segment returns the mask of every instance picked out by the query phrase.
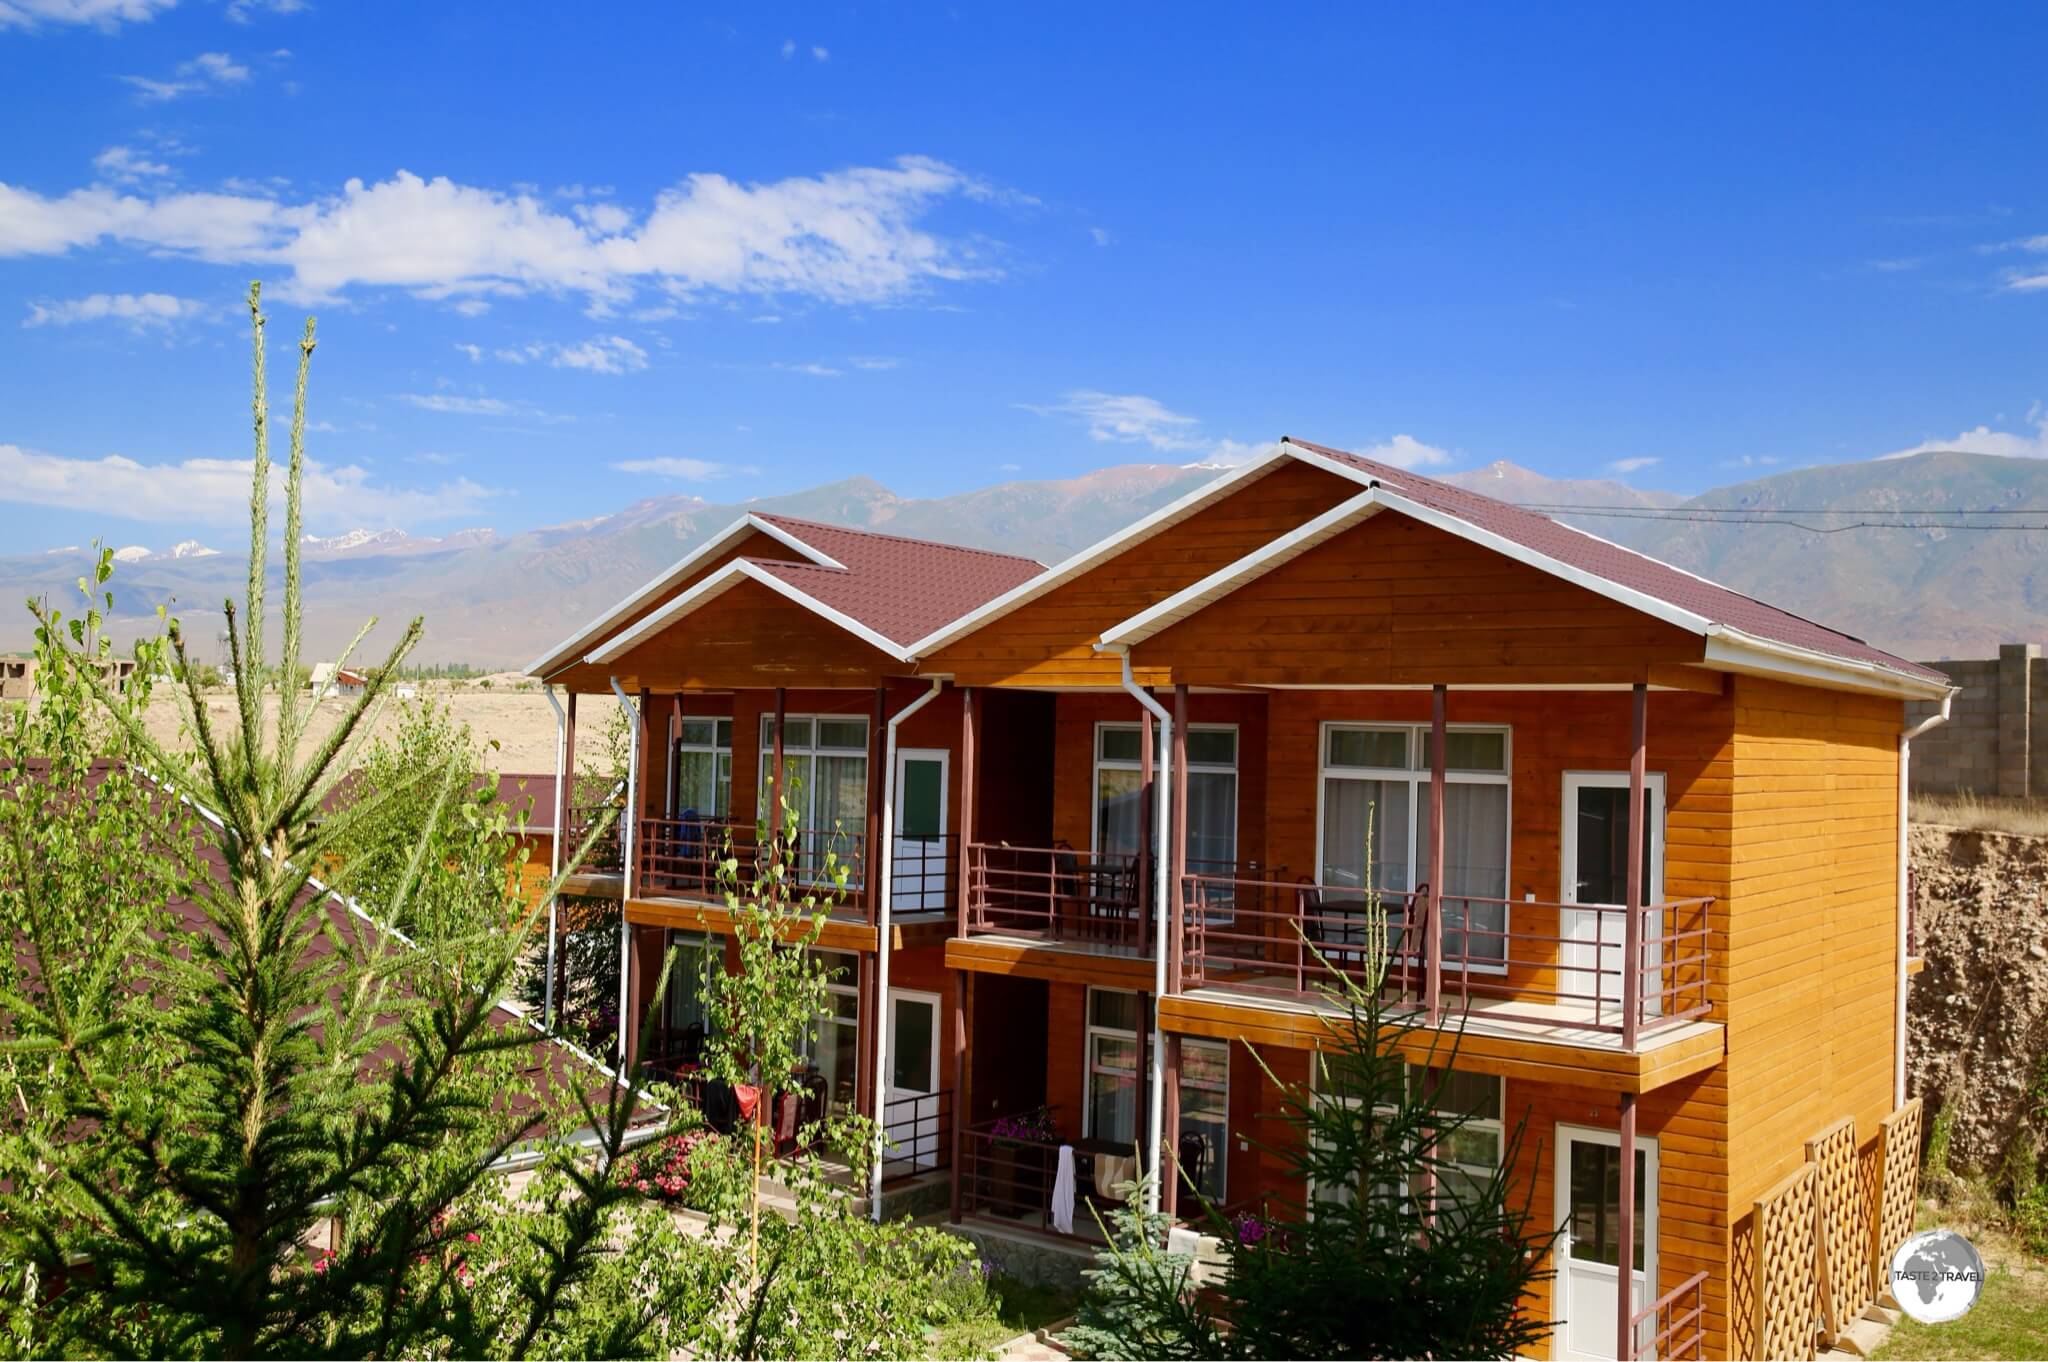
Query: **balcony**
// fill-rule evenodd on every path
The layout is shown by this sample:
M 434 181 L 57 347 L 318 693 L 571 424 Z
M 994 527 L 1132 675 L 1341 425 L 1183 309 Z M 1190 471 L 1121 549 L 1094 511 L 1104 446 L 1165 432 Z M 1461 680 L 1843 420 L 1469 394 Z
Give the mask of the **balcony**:
M 1076 851 L 1066 846 L 1047 848 L 975 843 L 968 846 L 968 888 L 962 935 L 1000 936 L 1136 954 L 1150 953 L 1149 915 L 1142 900 L 1139 856 Z
M 1636 1051 L 1675 1037 L 1708 1014 L 1709 898 L 1671 900 L 1642 907 L 1631 959 L 1626 907 L 1432 895 L 1427 889 L 1378 894 L 1379 925 L 1360 890 L 1192 873 L 1182 878 L 1168 969 L 1173 992 L 1288 1007 L 1328 1006 L 1333 973 L 1363 984 L 1379 973 L 1381 996 L 1397 1013 L 1426 1024 L 1456 1017 L 1466 1029 Z
M 634 852 L 637 869 L 634 897 L 723 904 L 728 888 L 743 895 L 753 892 L 758 883 L 762 833 L 755 822 L 731 817 L 641 818 Z M 798 897 L 815 892 L 822 900 L 833 888 L 833 868 L 845 867 L 843 897 L 833 908 L 834 916 L 872 922 L 874 905 L 868 892 L 867 838 L 863 833 L 801 829 L 794 834 L 793 877 Z M 958 870 L 954 838 L 946 835 L 917 839 L 898 838 L 892 873 L 892 911 L 898 916 L 952 911 Z M 736 863 L 730 880 L 721 873 L 728 857 Z

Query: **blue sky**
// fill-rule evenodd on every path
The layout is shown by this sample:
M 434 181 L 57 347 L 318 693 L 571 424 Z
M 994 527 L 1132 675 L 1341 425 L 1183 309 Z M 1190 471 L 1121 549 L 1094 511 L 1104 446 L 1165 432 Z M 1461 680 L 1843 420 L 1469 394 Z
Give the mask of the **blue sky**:
M 33 552 L 102 535 L 116 542 L 233 541 L 248 450 L 245 281 L 266 280 L 276 392 L 304 312 L 321 319 L 313 386 L 314 528 L 516 529 L 603 514 L 655 492 L 734 500 L 866 473 L 911 496 L 1137 461 L 1228 460 L 1288 432 L 1448 471 L 1504 458 L 1559 477 L 1612 474 L 1680 490 L 1932 444 L 2048 456 L 2048 214 L 2039 8 L 1950 7 L 1887 15 L 1868 7 L 1559 7 L 665 6 L 645 16 L 560 6 L 343 4 L 341 0 L 0 0 L 0 527 L 0 552 Z

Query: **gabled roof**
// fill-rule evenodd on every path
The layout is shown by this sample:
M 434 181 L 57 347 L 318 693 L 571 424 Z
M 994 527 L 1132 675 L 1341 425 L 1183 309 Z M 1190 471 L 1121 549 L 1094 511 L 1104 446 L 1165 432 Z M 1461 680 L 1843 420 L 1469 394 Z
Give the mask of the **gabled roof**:
M 1280 449 L 1359 482 L 1363 492 L 1104 633 L 1101 647 L 1132 646 L 1381 510 L 1393 510 L 1497 551 L 1706 639 L 1705 663 L 1728 670 L 1768 672 L 1938 696 L 1951 684 L 1942 673 L 1877 649 L 1872 645 L 1542 515 L 1473 492 L 1347 452 L 1286 437 Z
M 783 516 L 750 513 L 527 669 L 543 676 L 580 660 L 598 663 L 614 660 L 702 604 L 747 581 L 757 583 L 827 619 L 890 656 L 909 662 L 912 641 L 1043 571 L 1032 559 L 924 540 L 850 529 Z M 687 578 L 698 565 L 736 545 L 756 530 L 801 553 L 797 560 L 741 555 L 611 638 L 604 635 L 618 621 Z

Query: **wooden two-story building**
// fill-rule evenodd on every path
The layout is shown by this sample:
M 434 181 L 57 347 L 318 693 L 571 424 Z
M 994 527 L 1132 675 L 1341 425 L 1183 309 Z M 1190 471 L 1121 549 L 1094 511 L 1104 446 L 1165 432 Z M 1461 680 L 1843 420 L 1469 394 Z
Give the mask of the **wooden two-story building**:
M 1903 996 L 1911 969 L 1902 868 L 1906 702 L 1947 696 L 1940 674 L 1531 512 L 1334 449 L 1290 441 L 1052 569 L 1012 557 L 750 515 L 530 668 L 574 695 L 614 691 L 635 708 L 638 738 L 623 863 L 629 1018 L 668 944 L 724 950 L 706 849 L 729 834 L 744 844 L 778 779 L 795 792 L 804 854 L 846 859 L 855 888 L 820 942 L 844 967 L 814 1058 L 819 1097 L 878 1113 L 895 1140 L 891 1171 L 950 1167 L 954 1214 L 1055 1231 L 1055 1166 L 1073 1159 L 1083 1195 L 1113 1196 L 1138 1149 L 1170 1211 L 1192 1189 L 1229 1208 L 1304 1195 L 1262 1146 L 1273 1081 L 1308 1082 L 1329 1013 L 1323 962 L 1358 976 L 1376 954 L 1393 961 L 1385 987 L 1415 1057 L 1455 1031 L 1457 1077 L 1436 1089 L 1473 1119 L 1457 1155 L 1482 1173 L 1524 1129 L 1514 1176 L 1559 1238 L 1552 1283 L 1529 1306 L 1554 1321 L 1558 1357 L 1617 1357 L 1673 1345 L 1658 1323 L 1684 1305 L 1705 1356 L 1754 1351 L 1754 1203 L 1805 1158 L 1805 1140 L 1848 1117 L 1865 1144 L 1903 1099 Z M 665 999 L 655 1050 L 685 1059 L 703 1014 L 686 983 Z M 1368 899 L 1385 910 L 1387 941 L 1367 949 Z

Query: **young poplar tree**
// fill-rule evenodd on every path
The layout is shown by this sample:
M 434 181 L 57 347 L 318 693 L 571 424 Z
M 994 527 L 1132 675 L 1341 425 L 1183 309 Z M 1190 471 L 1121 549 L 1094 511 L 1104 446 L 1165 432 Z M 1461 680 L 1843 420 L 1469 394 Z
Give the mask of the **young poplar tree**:
M 540 1063 L 538 1035 L 497 1013 L 532 923 L 486 913 L 417 914 L 422 882 L 505 906 L 502 878 L 451 889 L 435 840 L 468 780 L 452 763 L 316 819 L 421 628 L 415 619 L 325 739 L 308 738 L 309 696 L 264 680 L 302 671 L 299 555 L 306 377 L 315 341 L 310 319 L 300 345 L 284 493 L 282 648 L 273 660 L 265 640 L 271 461 L 259 290 L 250 289 L 255 359 L 250 554 L 245 601 L 226 603 L 235 710 L 224 725 L 208 712 L 177 621 L 167 625 L 191 751 L 154 741 L 141 720 L 147 681 L 124 692 L 108 667 L 95 602 L 81 621 L 36 606 L 42 706 L 11 729 L 0 793 L 0 1058 L 18 1086 L 0 1137 L 0 1257 L 16 1295 L 6 1320 L 25 1351 L 154 1356 L 529 1355 L 537 1351 L 667 1352 L 658 1321 L 616 1285 L 646 1267 L 617 1229 L 626 1194 L 612 1178 L 637 1099 L 620 1083 L 551 1094 L 557 1110 L 516 1109 Z M 424 788 L 427 828 L 377 902 L 358 912 L 339 907 L 311 881 L 314 866 Z M 587 1126 L 598 1157 L 579 1161 L 551 1145 L 552 1200 L 508 1205 L 485 1177 L 546 1115 L 556 1135 Z M 470 1292 L 475 1277 L 489 1276 L 497 1307 L 480 1315 Z M 104 587 L 112 563 L 102 554 L 92 590 Z

